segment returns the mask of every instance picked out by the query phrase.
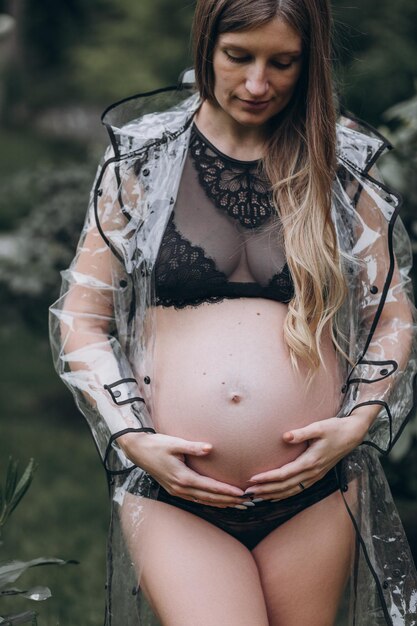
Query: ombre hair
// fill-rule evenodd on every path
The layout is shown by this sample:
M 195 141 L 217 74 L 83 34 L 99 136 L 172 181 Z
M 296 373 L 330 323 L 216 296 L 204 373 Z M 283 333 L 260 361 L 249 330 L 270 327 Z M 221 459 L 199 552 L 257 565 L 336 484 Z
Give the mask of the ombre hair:
M 337 339 L 338 331 L 335 316 L 347 294 L 346 283 L 342 272 L 335 228 L 331 219 L 331 199 L 333 182 L 336 172 L 336 122 L 338 113 L 334 93 L 332 70 L 332 18 L 328 0 L 198 0 L 194 17 L 193 34 L 194 60 L 197 86 L 202 98 L 215 101 L 214 84 L 213 56 L 218 36 L 224 33 L 254 29 L 278 17 L 283 20 L 301 36 L 303 48 L 303 60 L 302 69 L 291 102 L 273 119 L 273 127 L 263 160 L 263 166 L 273 188 L 274 203 L 282 225 L 287 261 L 294 281 L 295 295 L 289 304 L 284 329 L 285 340 L 289 348 L 293 366 L 298 369 L 298 357 L 309 367 L 309 383 L 320 365 L 326 365 L 319 345 L 323 330 L 329 325 L 333 342 L 338 351 L 347 358 Z

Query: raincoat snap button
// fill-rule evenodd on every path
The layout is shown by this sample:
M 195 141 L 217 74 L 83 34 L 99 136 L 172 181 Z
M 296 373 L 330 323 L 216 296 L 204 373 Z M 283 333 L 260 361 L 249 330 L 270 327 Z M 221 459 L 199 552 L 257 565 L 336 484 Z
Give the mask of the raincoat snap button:
M 150 172 L 151 171 L 147 168 L 145 168 L 142 173 L 144 174 L 142 175 L 146 177 L 149 176 Z
M 393 570 L 392 574 L 394 578 L 401 578 L 401 571 L 398 569 L 394 569 L 396 570 Z
M 385 580 L 382 585 L 384 590 L 388 589 L 389 585 L 388 581 Z
M 144 379 L 144 383 L 148 385 L 150 384 L 151 380 L 149 376 L 145 376 Z
M 345 484 L 344 486 L 343 484 L 342 491 L 346 493 L 349 489 L 349 488 L 348 484 Z
M 380 371 L 380 375 L 383 376 L 387 376 L 389 374 L 389 370 L 387 369 L 383 369 Z
M 104 195 L 103 194 L 103 190 L 102 189 L 98 189 L 97 191 L 97 195 L 100 196 Z
M 117 390 L 113 392 L 113 396 L 116 398 L 119 398 L 121 396 L 121 392 L 118 390 Z
M 119 285 L 121 286 L 119 287 L 125 288 L 127 285 L 127 281 L 125 280 L 120 280 Z
M 347 385 L 346 384 L 344 385 L 343 386 L 341 390 L 342 393 L 346 393 L 347 389 Z
M 370 288 L 370 292 L 374 295 L 377 294 L 379 290 L 377 286 L 376 287 L 375 285 Z

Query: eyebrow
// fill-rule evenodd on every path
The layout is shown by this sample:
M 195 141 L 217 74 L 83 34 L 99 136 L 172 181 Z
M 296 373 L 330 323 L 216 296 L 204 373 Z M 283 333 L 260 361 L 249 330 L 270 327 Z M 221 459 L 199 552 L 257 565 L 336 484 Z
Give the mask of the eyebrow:
M 231 42 L 229 42 L 225 41 L 227 42 L 222 42 L 221 46 L 224 48 L 231 48 L 236 51 L 248 54 L 249 53 L 248 49 L 234 44 Z M 271 55 L 272 56 L 281 56 L 285 55 L 300 56 L 302 55 L 302 50 L 297 49 L 299 50 L 288 50 L 277 52 Z

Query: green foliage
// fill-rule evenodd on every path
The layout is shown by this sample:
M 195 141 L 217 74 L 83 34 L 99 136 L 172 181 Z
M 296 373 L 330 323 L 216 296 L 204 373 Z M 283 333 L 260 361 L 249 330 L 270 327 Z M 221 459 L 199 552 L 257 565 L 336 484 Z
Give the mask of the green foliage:
M 51 588 L 54 594 L 47 602 L 33 606 L 39 608 L 41 626 L 96 626 L 103 623 L 104 603 L 106 536 L 109 509 L 106 477 L 85 421 L 79 413 L 70 394 L 54 372 L 49 349 L 45 337 L 31 333 L 24 327 L 17 325 L 6 332 L 0 329 L 0 353 L 8 360 L 2 378 L 3 390 L 2 415 L 14 415 L 8 424 L 4 417 L 2 435 L 7 431 L 7 436 L 0 436 L 0 458 L 7 459 L 10 453 L 16 458 L 34 456 L 38 463 L 36 478 L 20 506 L 15 510 L 9 524 L 5 527 L 6 539 L 0 560 L 13 560 L 17 555 L 20 560 L 31 560 L 38 555 L 52 555 L 66 559 L 76 556 L 80 563 L 77 567 L 50 567 L 29 569 L 22 579 L 29 588 L 42 584 Z M 29 601 L 18 596 L 6 597 L 0 601 L 3 612 L 25 612 Z
M 379 124 L 382 113 L 394 103 L 410 97 L 414 91 L 414 80 L 417 75 L 417 3 L 413 0 L 399 0 L 393 3 L 388 0 L 368 0 L 347 5 L 343 0 L 332 0 L 336 21 L 336 33 L 335 42 L 340 62 L 340 74 L 347 107 L 360 117 L 375 125 Z
M 80 0 L 66 0 L 62 2 L 53 2 L 44 0 L 28 3 L 23 0 L 10 0 L 3 9 L 17 16 L 17 26 L 14 38 L 14 51 L 4 74 L 6 86 L 5 98 L 9 111 L 13 113 L 10 119 L 15 119 L 15 112 L 18 119 L 26 117 L 49 102 L 65 102 L 72 97 L 71 86 L 68 81 L 68 71 L 72 48 L 88 36 L 97 16 L 101 14 L 108 2 L 104 0 L 94 0 L 87 2 Z
M 23 613 L 21 613 L 5 618 L 0 617 L 0 624 L 3 626 L 18 626 L 24 624 L 30 624 L 33 626 L 37 626 L 37 613 L 30 611 L 26 611 Z
M 80 160 L 85 152 L 77 146 L 65 144 L 61 141 L 49 141 L 29 130 L 25 132 L 17 132 L 10 129 L 0 128 L 0 162 L 1 184 L 9 183 L 9 176 L 13 176 L 23 169 L 31 169 L 36 165 L 46 163 L 51 169 L 69 159 Z M 6 204 L 5 199 L 0 198 L 0 229 L 8 228 L 7 217 L 19 216 L 14 206 Z
M 386 158 L 383 171 L 386 180 L 402 193 L 405 200 L 402 211 L 412 224 L 412 231 L 417 234 L 416 224 L 417 208 L 417 178 L 416 174 L 417 168 L 417 94 L 410 99 L 395 105 L 383 114 L 383 118 L 389 123 L 395 123 L 394 131 L 387 126 L 383 126 L 380 130 L 384 133 L 395 147 L 395 151 Z
M 410 449 L 407 455 L 399 461 L 395 461 L 388 459 L 384 462 L 384 467 L 391 486 L 397 496 L 415 502 L 417 501 L 417 435 L 411 436 Z
M 73 66 L 72 82 L 76 91 L 84 98 L 105 101 L 115 100 L 131 94 L 158 88 L 167 84 L 175 84 L 181 70 L 192 63 L 189 52 L 190 27 L 193 9 L 192 4 L 176 3 L 171 0 L 155 0 L 151 2 L 138 2 L 130 0 L 119 0 L 118 4 L 113 6 L 113 13 L 98 20 L 88 40 L 74 47 L 72 56 Z
M 37 586 L 26 589 L 21 589 L 11 586 L 30 568 L 47 565 L 65 565 L 71 562 L 60 559 L 40 557 L 29 561 L 14 560 L 0 564 L 0 599 L 9 596 L 17 596 L 36 601 L 46 600 L 52 596 L 49 588 Z M 26 493 L 32 481 L 35 468 L 36 467 L 32 458 L 19 479 L 18 474 L 18 463 L 9 458 L 4 488 L 0 490 L 0 532 Z M 36 613 L 32 611 L 0 617 L 0 624 L 7 626 L 30 623 L 36 625 Z
M 34 461 L 32 458 L 19 480 L 18 477 L 18 461 L 13 461 L 10 457 L 6 475 L 5 485 L 4 489 L 0 489 L 0 539 L 1 537 L 2 529 L 10 516 L 20 502 L 27 491 L 32 481 L 35 469 Z M 0 570 L 0 586 L 1 584 L 1 572 Z
M 73 256 L 86 211 L 89 190 L 92 182 L 94 168 L 81 165 L 73 165 L 54 170 L 44 167 L 28 171 L 19 172 L 3 185 L 3 200 L 6 206 L 19 207 L 20 213 L 24 216 L 15 230 L 1 237 L 3 251 L 0 257 L 0 295 L 2 314 L 9 319 L 13 319 L 18 311 L 29 325 L 45 333 L 47 321 L 46 309 L 58 295 L 59 271 L 68 266 Z
M 188 48 L 193 7 L 191 3 L 184 4 L 178 0 L 92 0 L 87 3 L 80 0 L 68 0 L 54 3 L 47 0 L 41 0 L 30 6 L 22 4 L 22 16 L 17 35 L 18 44 L 4 71 L 5 89 L 5 105 L 4 118 L 11 121 L 27 120 L 43 107 L 71 102 L 95 102 L 102 107 L 109 102 L 131 94 L 175 82 L 181 70 L 190 63 Z

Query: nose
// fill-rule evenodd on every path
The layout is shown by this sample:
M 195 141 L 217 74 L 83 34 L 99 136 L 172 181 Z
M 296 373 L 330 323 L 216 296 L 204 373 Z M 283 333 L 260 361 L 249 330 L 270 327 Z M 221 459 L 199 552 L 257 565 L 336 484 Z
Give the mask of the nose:
M 254 65 L 248 69 L 248 73 L 246 77 L 246 82 L 245 86 L 249 94 L 254 97 L 259 98 L 265 95 L 268 91 L 269 87 L 269 83 L 267 77 L 266 70 L 265 66 L 259 65 Z

